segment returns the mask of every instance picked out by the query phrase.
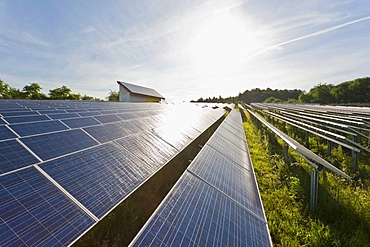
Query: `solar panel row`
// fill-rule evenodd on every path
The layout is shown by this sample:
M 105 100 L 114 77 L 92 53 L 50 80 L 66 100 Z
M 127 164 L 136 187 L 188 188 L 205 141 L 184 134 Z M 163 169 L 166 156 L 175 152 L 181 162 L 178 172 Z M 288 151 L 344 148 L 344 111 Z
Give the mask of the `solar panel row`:
M 200 152 L 174 187 L 132 242 L 131 246 L 272 246 L 259 193 L 248 152 L 243 128 L 241 124 L 240 114 L 234 109 L 216 131 Z M 242 135 L 238 136 L 229 131 L 230 127 L 237 132 L 243 131 Z M 233 150 L 233 154 L 237 154 L 237 158 L 231 157 L 229 150 Z M 218 132 L 223 131 L 227 141 Z
M 4 140 L 0 140 L 0 217 L 0 246 L 62 246 L 69 245 L 95 224 L 97 219 L 101 219 L 138 187 L 163 166 L 201 133 L 192 127 L 192 120 L 202 118 L 204 128 L 211 125 L 224 114 L 224 110 L 201 109 L 192 105 L 187 107 L 161 106 L 138 108 L 135 103 L 134 108 L 141 109 L 140 117 L 133 117 L 136 111 L 130 111 L 133 115 L 131 120 L 123 120 L 114 115 L 99 119 L 94 117 L 81 117 L 70 119 L 52 120 L 48 117 L 43 121 L 4 125 Z M 171 131 L 182 141 L 170 140 L 165 130 L 168 126 L 172 127 Z M 178 110 L 183 110 L 182 115 L 184 120 L 181 125 L 175 125 Z M 2 106 L 17 102 L 0 100 L 0 115 Z M 65 106 L 79 106 L 74 102 L 60 102 Z M 41 106 L 57 104 L 54 102 L 40 102 Z M 38 117 L 46 115 L 23 116 L 23 118 Z M 117 112 L 123 111 L 120 102 Z M 150 109 L 149 114 L 145 114 L 145 108 Z M 89 104 L 97 109 L 98 104 Z M 9 128 L 22 137 L 17 137 Z

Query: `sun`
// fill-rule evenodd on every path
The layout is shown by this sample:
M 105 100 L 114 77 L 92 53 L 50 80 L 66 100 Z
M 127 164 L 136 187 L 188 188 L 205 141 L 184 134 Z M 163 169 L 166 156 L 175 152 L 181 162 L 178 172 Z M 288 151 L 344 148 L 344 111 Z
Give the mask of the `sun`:
M 256 41 L 253 36 L 253 31 L 252 29 L 245 20 L 229 14 L 219 14 L 208 18 L 197 25 L 188 41 L 187 48 L 186 50 L 193 64 L 202 70 L 211 71 L 217 70 L 218 71 L 229 72 L 237 69 L 245 56 L 256 47 Z

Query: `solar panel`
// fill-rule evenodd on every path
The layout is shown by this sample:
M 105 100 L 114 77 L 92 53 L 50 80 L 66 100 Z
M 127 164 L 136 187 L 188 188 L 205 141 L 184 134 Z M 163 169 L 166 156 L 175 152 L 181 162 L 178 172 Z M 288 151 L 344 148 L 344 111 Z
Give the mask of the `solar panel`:
M 88 150 L 45 163 L 41 167 L 52 177 L 95 215 L 100 218 L 117 204 L 138 186 L 155 171 L 151 167 L 123 148 L 113 143 L 108 143 Z
M 69 244 L 92 225 L 94 221 L 40 173 L 34 167 L 26 169 L 0 177 L 0 196 L 1 200 L 0 209 L 0 246 L 65 246 Z
M 163 127 L 156 128 L 152 130 L 154 134 L 180 151 L 181 150 L 189 144 L 192 140 L 192 138 L 188 136 L 174 127 L 175 126 L 161 126 Z
M 127 112 L 123 113 L 120 113 L 116 114 L 117 116 L 124 120 L 126 120 L 136 118 L 136 117 L 135 113 Z
M 215 133 L 212 137 L 207 143 L 207 145 L 211 147 L 223 155 L 227 157 L 232 160 L 238 164 L 244 165 L 248 165 L 247 169 L 251 169 L 249 166 L 249 161 L 247 157 L 247 151 L 246 144 L 243 140 L 239 139 L 234 140 L 234 142 L 229 141 L 228 138 L 225 138 L 217 133 Z
M 191 104 L 182 106 L 154 104 L 130 104 L 107 102 L 52 101 L 0 100 L 0 114 L 5 112 L 9 115 L 20 114 L 20 116 L 8 116 L 0 119 L 0 199 L 6 198 L 6 204 L 0 203 L 0 246 L 17 245 L 68 245 L 73 242 L 95 223 L 95 216 L 100 220 L 138 187 L 174 157 L 189 143 L 202 133 L 196 127 L 207 128 L 217 120 L 224 112 L 208 109 L 202 109 Z M 16 222 L 9 218 L 3 217 L 3 212 L 11 214 L 14 207 Z M 37 110 L 44 115 L 21 115 L 27 113 L 38 114 Z M 2 119 L 9 120 L 9 124 Z
M 4 118 L 7 122 L 11 124 L 14 123 L 22 123 L 29 122 L 42 121 L 51 120 L 45 115 L 34 115 L 32 116 L 22 116 L 10 117 L 6 117 Z
M 206 145 L 191 164 L 188 169 L 195 174 L 242 205 L 249 210 L 263 218 L 264 216 L 253 174 L 250 170 L 246 170 L 251 166 L 246 167 L 236 163 L 222 154 Z
M 23 111 L 2 111 L 2 115 L 5 117 L 21 116 L 38 115 L 39 115 L 39 113 L 32 111 L 24 109 L 21 110 Z
M 0 125 L 5 125 L 6 123 L 1 117 L 0 120 Z
M 67 130 L 68 128 L 63 124 L 59 121 L 45 121 L 43 122 L 37 122 L 18 124 L 10 125 L 10 128 L 14 130 L 17 134 L 23 137 L 23 136 L 27 136 L 39 134 L 52 132 L 56 131 Z
M 62 132 L 52 133 L 29 137 L 21 138 L 21 141 L 25 144 L 44 161 L 53 158 L 60 156 L 86 148 L 99 144 L 80 129 L 76 129 L 74 130 L 64 131 Z
M 93 117 L 96 118 L 99 122 L 104 123 L 108 123 L 122 121 L 122 119 L 115 115 L 105 115 L 101 116 L 97 116 Z
M 59 114 L 48 114 L 49 117 L 53 119 L 58 119 L 73 118 L 79 117 L 81 116 L 76 113 L 61 113 Z
M 120 124 L 118 123 L 113 123 L 111 124 L 107 124 L 98 126 L 88 127 L 87 127 L 83 129 L 100 142 L 103 143 L 117 139 L 125 136 L 129 134 L 128 130 L 122 128 Z
M 186 172 L 175 186 L 138 235 L 131 244 L 133 246 L 271 246 L 266 224 L 229 198 L 210 186 Z
M 93 111 L 89 112 L 80 112 L 79 115 L 82 116 L 95 116 L 102 115 L 100 112 L 96 111 Z
M 3 140 L 15 138 L 17 137 L 14 133 L 5 126 L 0 126 L 0 141 Z
M 97 120 L 92 117 L 80 117 L 82 118 L 66 119 L 61 120 L 62 122 L 71 128 L 80 128 L 89 126 L 98 125 L 100 124 Z
M 41 114 L 64 114 L 67 112 L 64 110 L 57 110 L 53 109 L 49 109 L 47 110 L 39 110 L 38 112 Z
M 145 162 L 151 165 L 156 169 L 161 167 L 168 161 L 177 153 L 176 149 L 171 146 L 170 145 L 153 134 L 149 132 L 141 132 L 139 133 L 122 138 L 115 141 L 117 143 L 127 150 L 132 153 Z
M 37 163 L 38 161 L 35 157 L 28 152 L 22 145 L 15 140 L 8 140 L 10 141 L 6 141 L 0 142 L 0 173 L 4 173 L 33 164 Z

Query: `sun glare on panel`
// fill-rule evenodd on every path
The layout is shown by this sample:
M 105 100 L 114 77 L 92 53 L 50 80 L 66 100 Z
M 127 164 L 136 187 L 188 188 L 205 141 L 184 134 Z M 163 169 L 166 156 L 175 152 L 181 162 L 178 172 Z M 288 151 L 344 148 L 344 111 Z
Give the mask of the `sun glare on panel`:
M 253 31 L 244 20 L 238 18 L 230 15 L 216 15 L 202 22 L 195 28 L 193 36 L 188 39 L 188 50 L 190 53 L 192 61 L 198 68 L 206 70 L 216 70 L 224 72 L 228 72 L 232 71 L 240 66 L 240 63 L 245 56 L 257 46 L 256 41 L 253 36 Z

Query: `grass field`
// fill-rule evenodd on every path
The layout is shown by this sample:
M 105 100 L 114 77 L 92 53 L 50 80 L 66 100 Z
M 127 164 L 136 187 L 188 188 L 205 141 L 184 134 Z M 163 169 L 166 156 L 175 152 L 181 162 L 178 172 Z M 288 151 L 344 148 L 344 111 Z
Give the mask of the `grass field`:
M 272 239 L 275 246 L 370 246 L 370 189 L 369 168 L 365 165 L 370 165 L 369 158 L 363 155 L 360 159 L 360 173 L 358 181 L 347 181 L 329 172 L 324 171 L 320 172 L 318 210 L 315 215 L 311 215 L 309 209 L 309 187 L 310 183 L 309 166 L 299 155 L 289 150 L 289 159 L 284 159 L 282 141 L 277 139 L 271 132 L 253 120 L 251 116 L 245 110 L 244 126 L 249 147 L 267 218 Z M 350 156 L 340 148 L 334 148 L 329 161 L 347 171 L 350 170 Z M 314 150 L 321 154 L 325 152 L 324 144 L 311 137 L 310 143 Z

